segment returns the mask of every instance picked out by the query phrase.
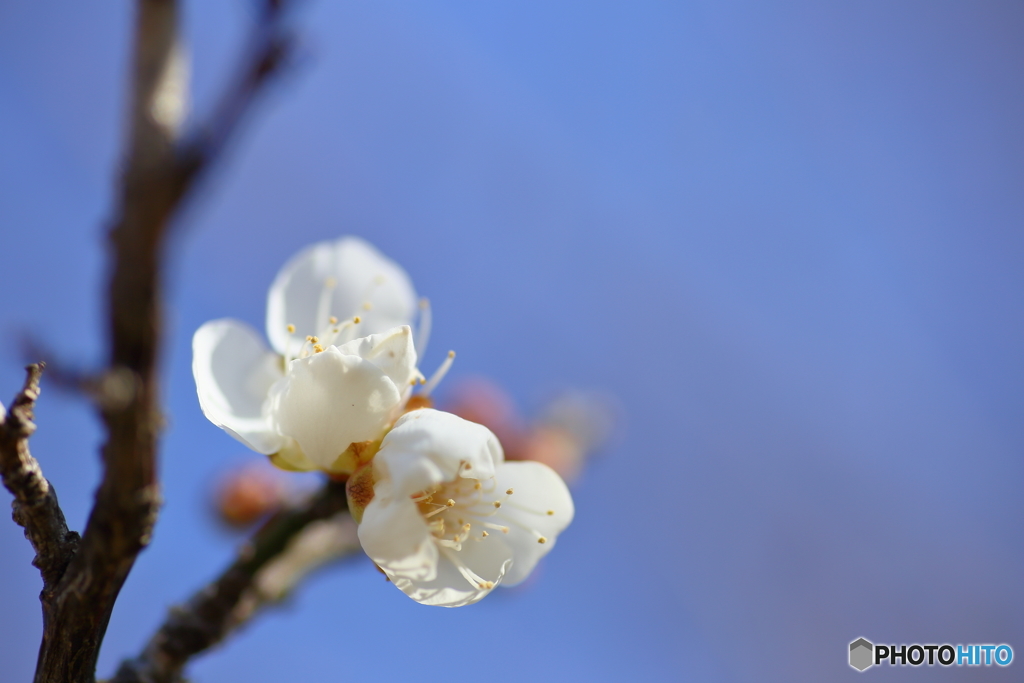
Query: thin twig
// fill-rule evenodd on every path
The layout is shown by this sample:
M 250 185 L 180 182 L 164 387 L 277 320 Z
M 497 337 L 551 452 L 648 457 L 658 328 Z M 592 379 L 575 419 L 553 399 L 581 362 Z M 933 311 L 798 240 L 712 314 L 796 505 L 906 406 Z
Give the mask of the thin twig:
M 35 430 L 33 409 L 40 392 L 39 382 L 44 365 L 39 363 L 26 366 L 27 375 L 23 390 L 16 396 L 5 417 L 0 410 L 0 472 L 4 485 L 15 496 L 12 504 L 14 521 L 24 528 L 26 537 L 37 553 L 33 563 L 41 571 L 44 587 L 42 597 L 45 604 L 52 598 L 52 591 L 78 548 L 79 534 L 68 529 L 64 515 L 59 505 L 55 490 L 43 474 L 38 462 L 29 451 L 28 440 Z
M 110 354 L 106 370 L 100 376 L 97 404 L 108 435 L 102 450 L 103 475 L 79 548 L 56 588 L 51 605 L 44 602 L 44 630 L 35 683 L 93 683 L 98 653 L 116 598 L 139 553 L 149 542 L 160 502 L 156 462 L 157 439 L 162 425 L 157 377 L 161 328 L 161 268 L 166 235 L 196 182 L 218 156 L 244 114 L 284 60 L 289 42 L 284 38 L 282 2 L 268 1 L 253 42 L 256 46 L 237 86 L 230 88 L 223 105 L 197 135 L 183 137 L 180 133 L 187 87 L 178 34 L 178 4 L 176 0 L 137 0 L 130 132 L 119 201 L 110 234 L 112 268 L 108 292 Z
M 253 599 L 262 605 L 263 599 L 255 594 L 258 574 L 284 553 L 291 543 L 314 522 L 331 518 L 347 509 L 344 483 L 329 482 L 313 497 L 301 506 L 280 511 L 268 520 L 243 547 L 235 561 L 214 581 L 194 595 L 186 604 L 171 609 L 165 622 L 151 639 L 139 657 L 124 662 L 111 683 L 176 683 L 181 680 L 182 671 L 190 659 L 214 646 L 251 617 L 254 612 Z

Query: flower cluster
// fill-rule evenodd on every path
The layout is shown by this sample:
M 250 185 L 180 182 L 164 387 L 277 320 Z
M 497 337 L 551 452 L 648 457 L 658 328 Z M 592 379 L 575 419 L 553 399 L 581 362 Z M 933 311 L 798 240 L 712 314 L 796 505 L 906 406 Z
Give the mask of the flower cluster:
M 486 427 L 429 407 L 429 393 L 451 365 L 452 353 L 428 382 L 416 365 L 429 336 L 430 312 L 425 302 L 418 302 L 406 272 L 362 240 L 348 237 L 311 246 L 290 259 L 274 281 L 268 295 L 267 332 L 272 352 L 251 327 L 232 319 L 214 320 L 200 327 L 193 339 L 193 370 L 202 411 L 212 422 L 283 469 L 304 471 L 317 470 L 348 479 L 349 503 L 363 549 L 401 591 L 420 603 L 453 607 L 477 602 L 499 584 L 512 585 L 525 579 L 574 516 L 573 502 L 565 484 L 553 470 L 538 462 L 506 462 L 499 440 Z M 418 312 L 418 327 L 415 340 L 411 325 Z

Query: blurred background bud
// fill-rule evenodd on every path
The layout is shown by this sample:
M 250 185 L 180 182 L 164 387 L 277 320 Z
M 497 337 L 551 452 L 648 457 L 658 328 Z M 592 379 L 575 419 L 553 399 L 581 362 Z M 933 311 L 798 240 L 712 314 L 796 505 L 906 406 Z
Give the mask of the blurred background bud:
M 492 380 L 478 376 L 459 380 L 451 385 L 440 408 L 471 421 L 486 426 L 498 437 L 508 459 L 521 459 L 522 442 L 525 434 L 523 421 L 511 397 Z
M 223 475 L 216 486 L 214 493 L 214 505 L 218 518 L 227 525 L 236 528 L 245 527 L 277 509 L 288 499 L 290 492 L 284 473 L 278 470 L 265 461 L 257 460 L 231 469 Z
M 481 376 L 455 383 L 442 407 L 466 419 L 485 425 L 497 435 L 509 460 L 533 460 L 548 465 L 570 483 L 580 474 L 587 458 L 605 446 L 621 424 L 620 413 L 612 396 L 603 393 L 578 390 L 563 391 L 545 404 L 536 418 L 528 421 L 523 419 L 510 396 L 494 382 Z

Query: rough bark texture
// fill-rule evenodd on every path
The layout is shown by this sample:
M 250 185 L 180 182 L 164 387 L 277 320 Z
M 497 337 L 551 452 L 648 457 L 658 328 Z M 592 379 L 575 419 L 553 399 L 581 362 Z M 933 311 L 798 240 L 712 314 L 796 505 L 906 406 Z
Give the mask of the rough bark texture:
M 53 590 L 78 548 L 79 536 L 75 531 L 69 531 L 54 488 L 44 476 L 38 463 L 29 451 L 28 440 L 35 430 L 33 409 L 40 392 L 39 382 L 44 366 L 40 363 L 28 366 L 24 389 L 15 397 L 5 417 L 0 411 L 0 475 L 6 488 L 15 496 L 12 505 L 14 521 L 24 528 L 26 537 L 37 553 L 32 563 L 41 571 L 44 586 L 41 598 L 45 605 L 52 603 Z
M 190 659 L 219 643 L 223 638 L 247 620 L 255 610 L 251 600 L 259 598 L 250 594 L 259 571 L 284 552 L 291 541 L 313 522 L 328 519 L 347 509 L 344 483 L 329 482 L 305 504 L 293 509 L 282 510 L 269 519 L 243 547 L 235 561 L 213 582 L 198 592 L 185 604 L 171 609 L 165 622 L 151 639 L 139 657 L 124 662 L 111 683 L 175 683 L 181 680 L 182 671 Z
M 167 77 L 177 40 L 177 6 L 173 0 L 141 0 L 136 20 L 131 127 L 118 209 L 110 235 L 112 270 L 108 288 L 109 360 L 102 377 L 99 407 L 108 437 L 102 449 L 103 475 L 79 548 L 57 588 L 50 609 L 44 609 L 44 631 L 36 676 L 37 683 L 63 681 L 88 683 L 94 680 L 97 656 L 115 600 L 139 552 L 148 544 L 160 501 L 156 472 L 156 442 L 160 427 L 157 375 L 160 327 L 159 268 L 162 241 L 182 188 L 172 178 L 175 126 L 156 115 L 158 98 L 174 97 Z
M 161 270 L 165 237 L 191 189 L 217 157 L 253 101 L 287 56 L 291 44 L 283 28 L 283 1 L 265 0 L 239 77 L 231 83 L 210 120 L 187 137 L 179 137 L 188 85 L 179 56 L 177 0 L 137 0 L 131 88 L 130 125 L 119 196 L 109 235 L 111 265 L 107 304 L 110 349 L 106 366 L 93 383 L 93 392 L 107 434 L 102 451 L 102 477 L 83 536 L 68 531 L 54 492 L 29 453 L 26 440 L 33 430 L 32 405 L 38 393 L 39 366 L 29 367 L 29 380 L 0 429 L 0 452 L 4 484 L 15 494 L 15 518 L 37 551 L 36 563 L 43 575 L 43 635 L 35 679 L 37 683 L 93 683 L 99 651 L 115 601 L 139 553 L 148 544 L 160 503 L 156 456 L 161 425 L 158 377 L 161 344 Z

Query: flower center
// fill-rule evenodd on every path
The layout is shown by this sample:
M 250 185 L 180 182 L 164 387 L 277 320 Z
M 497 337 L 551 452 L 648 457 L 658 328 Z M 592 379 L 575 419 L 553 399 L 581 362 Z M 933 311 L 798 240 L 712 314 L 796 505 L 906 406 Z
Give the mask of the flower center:
M 363 321 L 359 315 L 340 321 L 336 316 L 330 315 L 337 283 L 334 278 L 325 278 L 317 302 L 317 319 L 323 325 L 315 335 L 306 336 L 304 341 L 300 342 L 292 337 L 298 331 L 296 325 L 290 323 L 285 327 L 289 335 L 288 349 L 280 360 L 281 368 L 287 372 L 288 365 L 292 360 L 305 358 L 322 351 L 331 346 L 341 346 L 357 337 L 357 327 Z M 430 396 L 451 368 L 455 357 L 455 351 L 449 351 L 442 363 L 428 380 L 417 370 L 409 385 L 402 390 L 400 405 L 405 407 L 413 396 L 413 391 L 419 385 L 419 407 L 430 402 Z M 419 315 L 418 328 L 414 346 L 420 358 L 429 338 L 432 318 L 429 301 L 425 298 L 419 300 Z M 385 281 L 382 276 L 377 276 L 366 290 L 361 307 L 365 312 L 373 309 L 372 294 Z
M 472 476 L 472 466 L 464 461 L 459 468 L 460 475 L 452 481 L 440 484 L 412 496 L 439 550 L 453 562 L 466 579 L 481 589 L 492 589 L 496 584 L 477 575 L 458 556 L 466 543 L 486 542 L 493 532 L 508 534 L 513 527 L 532 535 L 539 544 L 546 544 L 549 539 L 528 523 L 530 516 L 550 517 L 555 515 L 555 510 L 536 510 L 520 503 L 513 488 L 499 489 L 494 476 L 480 480 Z
M 342 321 L 337 317 L 330 314 L 337 282 L 334 278 L 325 278 L 317 302 L 316 324 L 318 329 L 311 330 L 313 334 L 307 335 L 296 351 L 288 347 L 283 361 L 286 363 L 297 358 L 303 358 L 322 351 L 330 345 L 341 345 L 356 338 L 355 330 L 361 319 L 357 314 Z M 374 290 L 385 281 L 379 276 L 371 284 L 367 291 L 361 308 L 366 312 L 373 309 L 371 297 Z M 286 328 L 290 336 L 298 331 L 294 324 L 289 323 Z
M 306 336 L 296 352 L 289 348 L 284 357 L 285 363 L 298 358 L 304 358 L 331 345 L 339 346 L 357 337 L 355 326 L 361 322 L 360 316 L 356 315 L 339 322 L 339 318 L 330 314 L 337 282 L 334 278 L 329 277 L 324 280 L 318 297 L 316 319 L 321 326 L 310 335 Z M 432 317 L 429 299 L 421 298 L 418 303 L 419 317 L 414 347 L 421 358 L 430 336 Z M 387 281 L 383 276 L 377 276 L 370 284 L 364 294 L 360 308 L 365 312 L 371 311 L 374 307 L 372 299 L 374 291 Z M 446 373 L 454 356 L 454 352 L 449 352 L 448 357 L 429 382 L 429 389 L 433 389 Z M 296 325 L 290 323 L 285 327 L 289 335 L 294 335 L 297 331 Z
M 435 541 L 441 549 L 470 581 L 482 589 L 494 588 L 494 582 L 486 580 L 471 572 L 457 556 L 464 543 L 484 541 L 491 532 L 509 533 L 509 527 L 490 521 L 512 493 L 511 489 L 504 495 L 496 495 L 496 485 L 493 477 L 484 481 L 466 476 L 459 476 L 453 481 L 444 483 L 417 494 L 413 498 Z
M 536 530 L 518 523 L 515 515 L 502 514 L 509 509 L 544 516 L 554 516 L 554 510 L 541 511 L 530 509 L 513 501 L 514 489 L 498 490 L 494 476 L 481 481 L 466 474 L 472 467 L 464 463 L 461 468 L 462 474 L 453 481 L 444 483 L 412 496 L 435 539 L 443 547 L 461 550 L 462 544 L 470 540 L 481 541 L 489 536 L 489 530 L 509 534 L 510 525 L 523 528 L 535 535 L 540 544 L 546 543 L 547 539 Z

